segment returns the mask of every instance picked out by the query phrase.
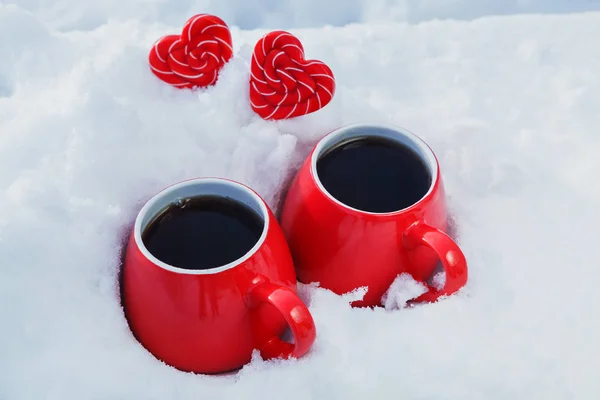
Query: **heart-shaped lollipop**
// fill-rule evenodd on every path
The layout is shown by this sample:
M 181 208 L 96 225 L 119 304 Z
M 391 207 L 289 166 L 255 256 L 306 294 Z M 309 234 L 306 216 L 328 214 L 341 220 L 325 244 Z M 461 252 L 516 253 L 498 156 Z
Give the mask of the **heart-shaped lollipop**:
M 228 27 L 222 19 L 213 15 L 205 14 L 199 14 L 188 19 L 180 35 L 167 35 L 156 41 L 149 54 L 149 62 L 152 72 L 163 81 L 179 88 L 205 87 L 214 84 L 217 80 L 219 71 L 223 66 L 233 55 L 231 35 Z
M 330 68 L 322 62 L 317 60 L 305 60 L 303 47 L 298 38 L 285 31 L 273 31 L 262 37 L 255 45 L 251 63 L 250 94 L 251 107 L 258 115 L 267 120 L 278 120 L 296 117 L 314 112 L 326 106 L 334 96 L 335 90 L 335 82 L 333 74 Z

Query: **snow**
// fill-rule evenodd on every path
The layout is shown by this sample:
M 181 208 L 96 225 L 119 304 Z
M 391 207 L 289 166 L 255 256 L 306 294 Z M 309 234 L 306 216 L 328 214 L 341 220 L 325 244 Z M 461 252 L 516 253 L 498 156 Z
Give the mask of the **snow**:
M 406 307 L 409 300 L 417 298 L 420 295 L 428 291 L 426 287 L 423 283 L 416 281 L 409 273 L 403 273 L 398 275 L 382 298 L 382 304 L 386 310 L 393 310 Z M 436 286 L 437 289 L 444 285 Z M 435 277 L 439 276 L 441 274 L 436 274 Z
M 413 23 L 438 19 L 458 19 L 467 20 L 489 15 L 502 15 L 520 13 L 567 13 L 600 10 L 600 0 L 402 0 L 289 0 L 285 1 L 271 0 L 181 0 L 174 1 L 154 0 L 130 0 L 126 2 L 119 0 L 87 1 L 63 0 L 17 0 L 23 9 L 32 11 L 54 28 L 61 30 L 89 30 L 97 28 L 109 20 L 124 20 L 133 18 L 152 24 L 158 22 L 178 26 L 190 16 L 200 11 L 218 15 L 230 24 L 246 29 L 265 28 L 276 29 L 283 28 L 320 27 L 324 25 L 339 26 L 356 22 L 407 21 Z
M 351 399 L 380 398 L 435 399 L 594 399 L 600 395 L 598 292 L 597 232 L 600 221 L 600 133 L 600 53 L 596 38 L 600 36 L 600 13 L 538 15 L 547 12 L 593 10 L 597 2 L 512 1 L 503 9 L 493 0 L 478 2 L 471 13 L 467 0 L 437 8 L 441 1 L 374 2 L 370 11 L 360 1 L 350 1 L 342 11 L 328 5 L 322 13 L 308 14 L 317 1 L 273 2 L 122 2 L 28 1 L 18 5 L 0 5 L 0 161 L 0 399 Z M 276 211 L 281 206 L 278 194 L 312 146 L 323 134 L 345 123 L 368 121 L 394 123 L 417 133 L 429 143 L 440 159 L 456 236 L 470 263 L 470 281 L 461 293 L 436 304 L 401 308 L 402 297 L 393 309 L 353 309 L 348 305 L 359 293 L 339 296 L 316 286 L 298 285 L 316 321 L 319 336 L 310 354 L 299 360 L 265 362 L 258 357 L 237 373 L 215 377 L 182 373 L 157 361 L 132 338 L 122 313 L 116 283 L 122 242 L 142 202 L 166 185 L 191 177 L 212 175 L 237 179 L 255 188 Z M 335 99 L 323 110 L 305 117 L 277 123 L 260 120 L 251 111 L 247 98 L 248 62 L 254 42 L 271 27 L 280 24 L 303 40 L 307 56 L 330 64 L 338 83 Z M 192 13 L 215 10 L 232 25 L 235 54 L 214 88 L 196 92 L 176 90 L 157 81 L 145 64 L 148 48 L 161 35 L 178 31 Z M 414 23 L 398 7 L 409 7 L 420 21 L 448 16 L 463 19 Z M 537 15 L 490 16 L 471 20 L 474 16 L 532 11 Z

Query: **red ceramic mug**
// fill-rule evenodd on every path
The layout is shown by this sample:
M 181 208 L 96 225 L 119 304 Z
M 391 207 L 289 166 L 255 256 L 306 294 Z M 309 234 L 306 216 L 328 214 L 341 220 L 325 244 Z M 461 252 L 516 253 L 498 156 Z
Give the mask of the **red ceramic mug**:
M 300 357 L 308 351 L 315 339 L 316 331 L 313 319 L 306 306 L 296 295 L 296 278 L 291 256 L 282 232 L 271 211 L 259 195 L 245 185 L 224 179 L 202 178 L 185 181 L 166 188 L 148 201 L 138 214 L 126 250 L 122 281 L 124 310 L 131 330 L 140 343 L 157 358 L 180 370 L 201 373 L 219 373 L 237 369 L 250 361 L 253 350 L 258 349 L 264 358 L 289 357 Z M 148 251 L 142 239 L 142 232 L 155 217 L 174 202 L 203 195 L 220 196 L 236 200 L 246 205 L 264 221 L 264 228 L 258 241 L 244 256 L 228 264 L 206 270 L 190 270 L 167 264 L 156 258 Z M 294 337 L 294 344 L 285 342 L 280 337 L 288 325 Z
M 321 286 L 341 295 L 363 286 L 368 290 L 362 300 L 352 302 L 353 306 L 381 306 L 382 297 L 396 277 L 403 272 L 409 273 L 417 280 L 425 284 L 429 291 L 416 298 L 413 302 L 432 302 L 444 295 L 449 295 L 459 290 L 467 281 L 467 264 L 463 253 L 458 246 L 446 233 L 448 222 L 444 189 L 438 162 L 433 152 L 425 142 L 412 133 L 396 127 L 374 124 L 354 124 L 337 129 L 320 140 L 304 163 L 293 181 L 284 201 L 280 222 L 293 255 L 298 280 L 304 283 L 318 282 Z M 405 208 L 389 212 L 368 212 L 348 206 L 331 195 L 324 187 L 317 172 L 317 161 L 320 157 L 343 143 L 370 136 L 391 140 L 397 145 L 404 146 L 423 161 L 429 173 L 429 188 L 420 200 Z M 445 272 L 446 279 L 442 288 L 437 289 L 428 284 L 440 261 Z

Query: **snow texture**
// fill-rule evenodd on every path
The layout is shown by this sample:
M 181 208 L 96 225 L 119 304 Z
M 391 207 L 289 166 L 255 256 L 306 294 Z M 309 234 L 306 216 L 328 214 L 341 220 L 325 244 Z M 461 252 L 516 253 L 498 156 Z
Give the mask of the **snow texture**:
M 409 273 L 402 273 L 396 278 L 382 298 L 382 303 L 386 310 L 393 310 L 406 307 L 408 301 L 416 298 L 427 291 L 426 287 L 423 283 L 416 281 Z
M 175 1 L 153 0 L 104 0 L 100 1 L 82 0 L 16 0 L 23 9 L 32 11 L 56 30 L 89 30 L 97 28 L 108 21 L 133 19 L 152 24 L 158 22 L 178 26 L 191 15 L 202 12 L 219 15 L 229 24 L 245 29 L 266 28 L 270 29 L 333 26 L 341 26 L 351 23 L 372 23 L 396 21 L 415 23 L 438 19 L 454 19 L 469 20 L 483 16 L 522 13 L 568 13 L 600 10 L 600 0 L 326 0 L 179 0 Z
M 18 5 L 0 5 L 0 339 L 0 400 L 63 399 L 299 399 L 600 399 L 600 321 L 598 314 L 600 275 L 596 250 L 600 220 L 600 74 L 600 13 L 473 17 L 490 14 L 594 10 L 597 1 L 452 1 L 386 2 L 334 1 L 315 13 L 316 1 L 73 1 L 20 0 Z M 389 122 L 416 132 L 430 144 L 440 161 L 456 236 L 470 263 L 470 280 L 462 292 L 436 304 L 397 309 L 352 309 L 349 304 L 356 294 L 341 297 L 319 287 L 298 285 L 316 321 L 319 333 L 311 353 L 299 360 L 265 362 L 258 357 L 237 373 L 214 377 L 182 373 L 157 361 L 132 338 L 120 306 L 117 282 L 121 246 L 138 209 L 150 196 L 170 183 L 198 176 L 224 176 L 254 187 L 276 211 L 281 206 L 278 194 L 315 142 L 329 131 L 347 122 Z M 303 41 L 307 56 L 330 64 L 339 85 L 332 103 L 315 114 L 283 122 L 265 122 L 251 112 L 247 95 L 248 65 L 253 44 L 270 28 L 289 29 Z M 197 12 L 216 12 L 232 26 L 235 53 L 215 87 L 200 91 L 178 90 L 161 83 L 147 69 L 147 51 L 160 35 L 178 32 L 187 18 Z M 410 23 L 448 16 L 461 19 Z

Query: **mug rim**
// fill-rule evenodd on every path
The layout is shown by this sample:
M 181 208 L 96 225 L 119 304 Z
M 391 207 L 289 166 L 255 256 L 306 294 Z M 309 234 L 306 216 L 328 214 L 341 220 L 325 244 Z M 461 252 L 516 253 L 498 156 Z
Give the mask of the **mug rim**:
M 223 178 L 203 177 L 185 180 L 169 186 L 157 193 L 149 199 L 138 213 L 134 224 L 133 235 L 136 246 L 144 257 L 160 268 L 175 273 L 185 275 L 211 275 L 235 268 L 251 258 L 265 242 L 269 228 L 270 220 L 268 209 L 263 199 L 251 188 L 239 182 Z M 207 269 L 187 269 L 174 266 L 164 262 L 153 255 L 146 247 L 142 239 L 142 232 L 158 213 L 174 202 L 184 199 L 208 194 L 220 196 L 229 197 L 248 206 L 264 220 L 262 234 L 252 248 L 241 257 L 227 264 Z M 216 188 L 222 191 L 209 191 Z
M 324 194 L 329 200 L 347 210 L 365 215 L 382 216 L 388 216 L 402 214 L 416 207 L 424 202 L 433 192 L 439 180 L 439 163 L 433 151 L 425 141 L 415 134 L 407 129 L 394 125 L 382 123 L 352 123 L 337 128 L 330 132 L 318 142 L 311 154 L 310 165 L 311 174 L 320 192 Z M 404 146 L 410 147 L 426 164 L 429 170 L 431 177 L 431 182 L 427 191 L 419 200 L 404 208 L 387 212 L 375 212 L 358 209 L 350 206 L 342 202 L 329 193 L 321 182 L 317 172 L 317 162 L 320 156 L 326 151 L 339 144 L 342 140 L 357 137 L 365 137 L 363 136 L 376 137 L 382 137 L 390 139 Z

